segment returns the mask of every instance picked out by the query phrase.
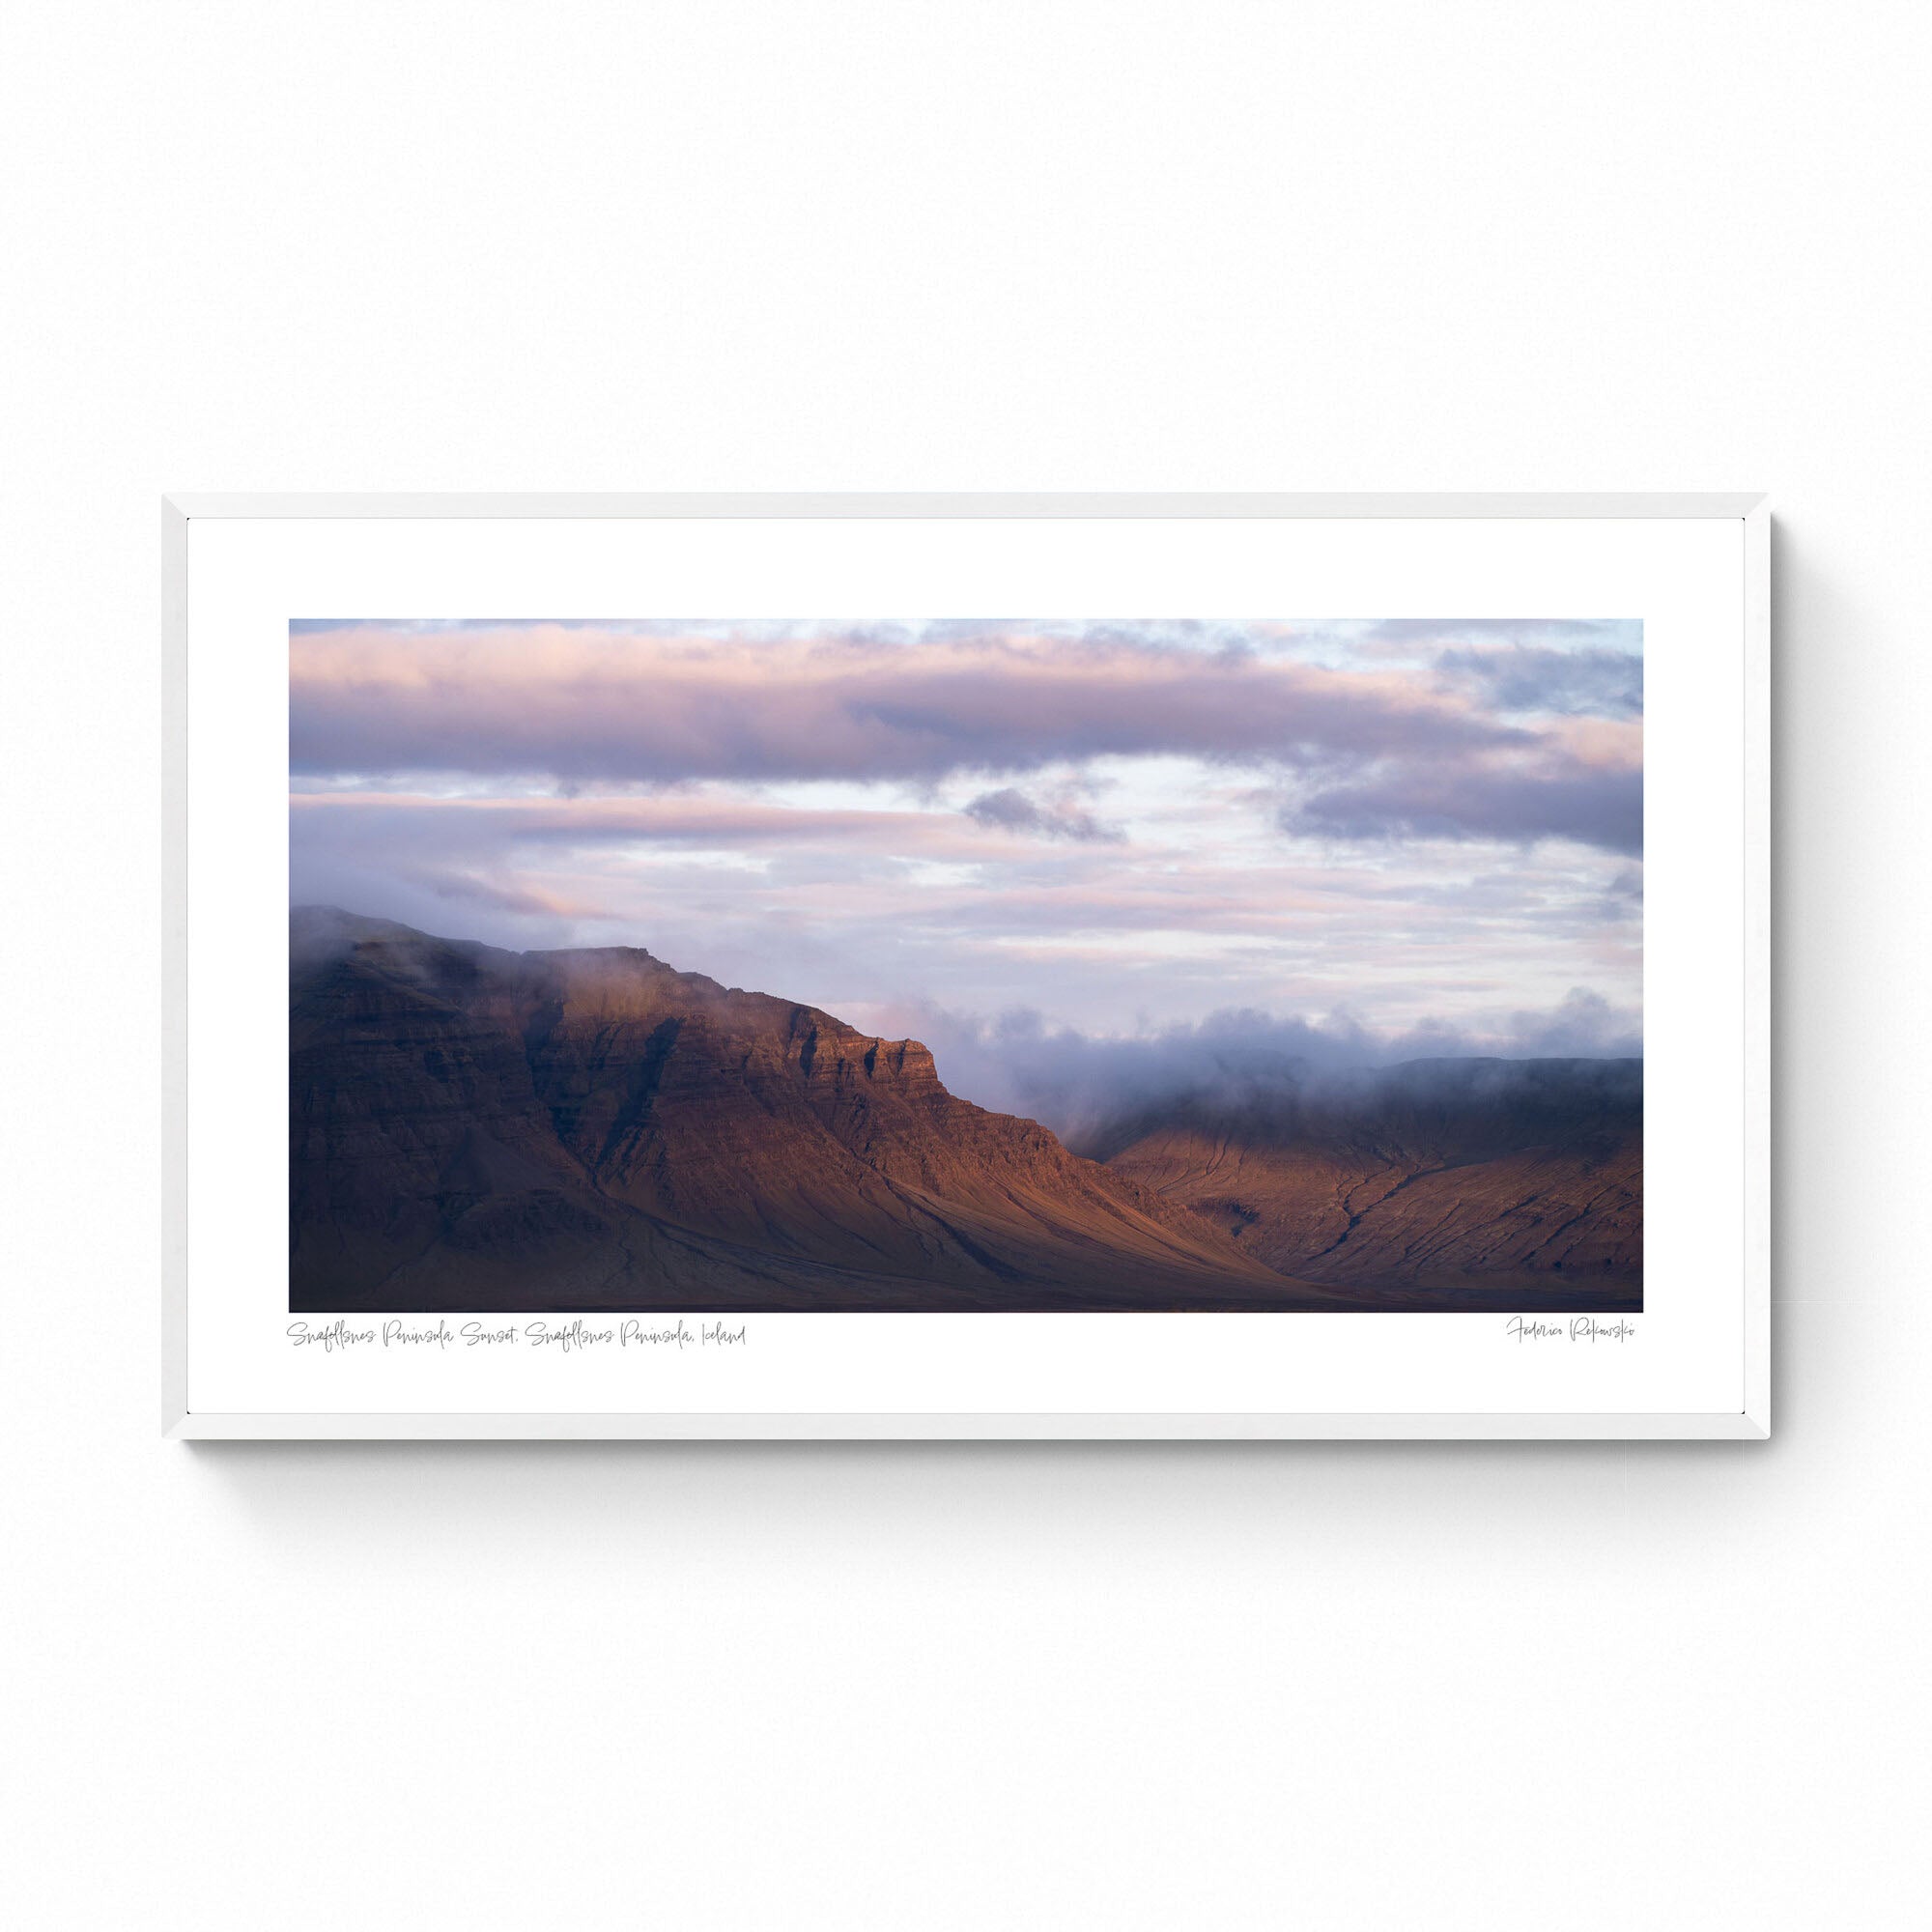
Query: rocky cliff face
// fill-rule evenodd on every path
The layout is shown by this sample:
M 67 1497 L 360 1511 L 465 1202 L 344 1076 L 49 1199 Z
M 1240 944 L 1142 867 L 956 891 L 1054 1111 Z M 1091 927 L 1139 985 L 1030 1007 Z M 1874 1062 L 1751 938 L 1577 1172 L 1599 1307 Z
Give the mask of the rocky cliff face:
M 1230 1106 L 1203 1096 L 1102 1128 L 1094 1149 L 1111 1168 L 1192 1209 L 1267 1264 L 1306 1280 L 1413 1291 L 1439 1305 L 1524 1305 L 1623 1309 L 1642 1304 L 1642 1080 L 1639 1061 L 1418 1061 Z
M 921 1043 L 874 1039 L 813 1009 L 720 985 L 630 949 L 518 954 L 312 909 L 292 922 L 291 1033 L 292 1304 L 297 1308 L 1223 1307 L 1350 1305 L 1350 1293 L 1292 1280 L 1167 1194 L 1073 1155 L 1037 1123 L 987 1113 L 949 1094 Z

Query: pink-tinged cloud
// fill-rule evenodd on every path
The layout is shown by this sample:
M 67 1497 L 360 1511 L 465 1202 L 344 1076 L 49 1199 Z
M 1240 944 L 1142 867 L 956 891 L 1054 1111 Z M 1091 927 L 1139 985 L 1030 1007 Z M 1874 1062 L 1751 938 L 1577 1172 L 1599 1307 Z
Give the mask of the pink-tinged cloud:
M 1070 635 L 1022 626 L 943 627 L 916 643 L 784 627 L 728 626 L 674 632 L 533 624 L 408 630 L 375 624 L 296 632 L 291 643 L 291 768 L 298 775 L 361 778 L 460 774 L 472 781 L 594 786 L 823 780 L 932 783 L 959 773 L 1005 779 L 1100 757 L 1166 754 L 1274 772 L 1293 783 L 1277 816 L 1285 830 L 1341 838 L 1572 839 L 1622 854 L 1641 850 L 1641 723 L 1632 716 L 1565 713 L 1577 693 L 1542 665 L 1576 666 L 1562 651 L 1515 652 L 1500 699 L 1493 679 L 1429 668 L 1342 668 L 1241 649 L 1197 650 L 1118 625 Z M 1078 805 L 1044 803 L 1013 783 L 990 783 L 966 808 L 982 826 L 1040 838 L 1101 839 L 1115 832 Z M 1540 675 L 1552 691 L 1549 714 L 1526 719 L 1520 710 Z
M 297 793 L 290 798 L 294 837 L 329 827 L 328 836 L 369 843 L 394 841 L 399 847 L 420 842 L 500 849 L 511 844 L 701 846 L 727 849 L 776 846 L 963 863 L 1011 858 L 1011 827 L 968 812 L 822 809 L 780 805 L 753 798 L 680 793 L 636 796 L 585 795 L 564 798 L 493 795 L 451 797 L 397 792 Z
M 986 1014 L 1024 1005 L 1106 1032 L 1233 1004 L 1359 1013 L 1380 1026 L 1515 1004 L 1542 1009 L 1579 983 L 1634 1005 L 1641 959 L 1641 753 L 1639 626 L 1515 622 L 1306 627 L 1209 624 L 296 624 L 291 637 L 291 874 L 295 895 L 505 945 L 643 944 L 678 964 L 830 1008 L 919 997 Z
M 291 653 L 291 767 L 297 774 L 449 772 L 603 782 L 804 779 L 936 780 L 953 772 L 1014 773 L 1103 755 L 1179 753 L 1218 760 L 1288 761 L 1493 752 L 1535 742 L 1521 726 L 1495 723 L 1417 672 L 1348 671 L 1233 653 L 1210 654 L 1111 637 L 1070 640 L 1013 632 L 903 647 L 792 639 L 749 643 L 732 635 L 691 640 L 534 625 L 423 633 L 360 627 L 297 635 Z

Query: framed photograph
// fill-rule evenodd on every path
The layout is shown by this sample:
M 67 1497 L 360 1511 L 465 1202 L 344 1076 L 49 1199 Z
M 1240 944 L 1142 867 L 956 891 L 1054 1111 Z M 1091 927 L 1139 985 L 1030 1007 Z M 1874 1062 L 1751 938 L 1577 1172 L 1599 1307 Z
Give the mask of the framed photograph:
M 1769 515 L 1761 497 L 965 497 L 177 498 L 164 502 L 168 880 L 164 1430 L 175 1436 L 1762 1437 L 1769 1432 Z

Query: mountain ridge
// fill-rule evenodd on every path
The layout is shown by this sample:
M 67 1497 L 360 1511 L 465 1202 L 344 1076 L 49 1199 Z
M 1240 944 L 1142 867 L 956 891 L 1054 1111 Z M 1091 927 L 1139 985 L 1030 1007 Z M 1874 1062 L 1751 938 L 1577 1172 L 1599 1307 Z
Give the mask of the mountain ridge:
M 1496 1059 L 1419 1060 L 1316 1080 L 1264 1099 L 1188 1096 L 1149 1114 L 1117 1118 L 1088 1141 L 1110 1165 L 1191 1208 L 1283 1272 L 1334 1284 L 1397 1278 L 1454 1296 L 1533 1283 L 1611 1309 L 1642 1304 L 1642 1062 L 1634 1059 Z
M 1039 1123 L 986 1112 L 947 1093 L 923 1043 L 867 1037 L 823 1010 L 680 972 L 639 948 L 516 953 L 325 908 L 298 908 L 291 920 L 291 1294 L 293 1307 L 974 1307 L 1350 1305 L 1350 1295 L 1283 1278 L 1158 1192 L 1071 1154 Z
M 823 1009 L 677 970 L 640 947 L 511 952 L 325 907 L 291 913 L 291 1308 L 1634 1308 L 1641 1299 L 1641 1062 L 1422 1062 L 1218 1096 L 1197 1094 L 1115 1118 L 1074 1152 L 1039 1122 L 989 1112 L 948 1092 L 923 1042 L 868 1036 Z

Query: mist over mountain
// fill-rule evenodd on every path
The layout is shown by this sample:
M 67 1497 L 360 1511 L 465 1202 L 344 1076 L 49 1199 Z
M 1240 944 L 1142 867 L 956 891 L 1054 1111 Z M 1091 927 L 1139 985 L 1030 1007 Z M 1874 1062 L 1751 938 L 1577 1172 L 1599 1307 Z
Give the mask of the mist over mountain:
M 635 947 L 518 953 L 327 909 L 301 908 L 291 921 L 291 1298 L 295 1309 L 1630 1307 L 1641 1299 L 1640 1062 L 1575 1059 L 1375 1061 L 1387 1045 L 1240 1016 L 1143 1041 L 1099 1043 L 1014 1026 L 996 1040 L 1005 1079 L 1038 1101 L 1024 1114 L 988 1110 L 950 1093 L 925 1043 L 867 1035 L 820 1009 L 683 973 Z M 973 1077 L 969 1036 L 943 1049 Z M 1038 1116 L 1075 1123 L 1070 1149 Z
M 1222 1010 L 1196 1024 L 1179 1024 L 1133 1036 L 1112 1037 L 1046 1026 L 1036 1012 L 1016 1011 L 988 1022 L 929 1008 L 908 1009 L 954 1090 L 985 1106 L 1026 1114 L 1052 1127 L 1071 1148 L 1091 1154 L 1107 1143 L 1121 1122 L 1180 1108 L 1241 1114 L 1327 1090 L 1341 1105 L 1371 1091 L 1362 1076 L 1406 1065 L 1480 1061 L 1624 1061 L 1640 1064 L 1641 1040 L 1634 1015 L 1612 1008 L 1598 995 L 1577 991 L 1553 1010 L 1510 1013 L 1483 1032 L 1435 1023 L 1397 1034 L 1378 1034 L 1345 1020 L 1315 1023 L 1250 1010 Z
M 1095 1125 L 1086 1151 L 1214 1224 L 1249 1252 L 1285 1272 L 1331 1283 L 1393 1280 L 1460 1293 L 1472 1283 L 1588 1286 L 1608 1307 L 1642 1305 L 1642 1061 L 1622 1059 L 1432 1059 L 1276 1078 L 1237 1095 L 1225 1091 L 1121 1113 Z
M 1347 1304 L 1349 1295 L 1286 1280 L 1183 1208 L 1068 1151 L 1039 1124 L 985 1112 L 948 1094 L 922 1043 L 867 1037 L 821 1010 L 680 973 L 638 948 L 515 953 L 324 909 L 300 909 L 291 921 L 291 1295 L 294 1308 L 882 1308 L 1246 1307 Z

